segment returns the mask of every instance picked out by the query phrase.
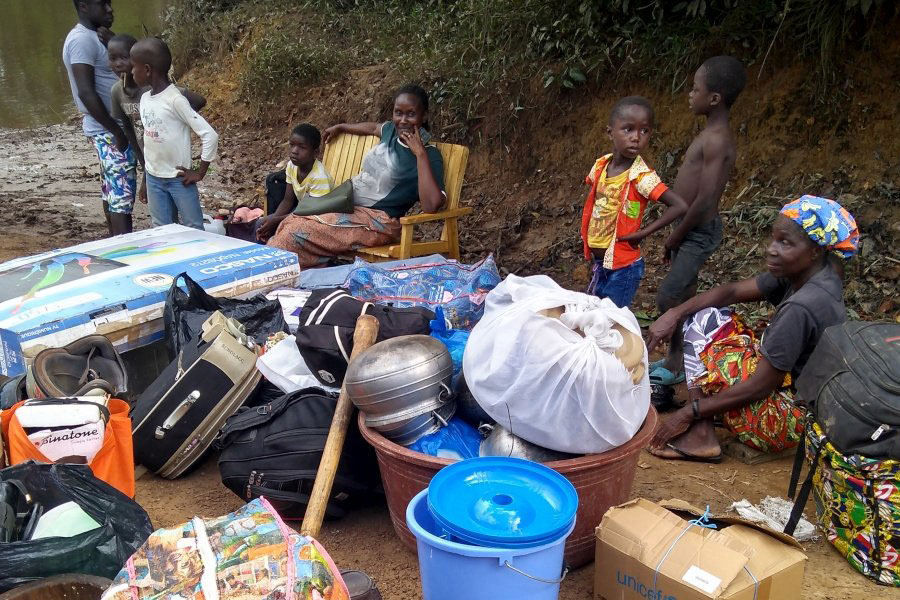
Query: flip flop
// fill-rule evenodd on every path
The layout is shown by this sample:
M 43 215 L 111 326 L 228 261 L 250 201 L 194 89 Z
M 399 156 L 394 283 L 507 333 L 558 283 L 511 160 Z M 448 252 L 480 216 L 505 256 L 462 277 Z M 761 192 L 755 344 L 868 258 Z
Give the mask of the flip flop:
M 648 368 L 651 373 L 658 368 L 662 367 L 665 363 L 666 362 L 666 358 L 662 358 L 662 359 L 657 360 L 650 363 L 649 364 Z
M 671 443 L 667 443 L 665 447 L 680 455 L 677 457 L 663 457 L 653 454 L 660 458 L 672 460 L 680 460 L 688 462 L 693 462 L 717 464 L 722 462 L 723 458 L 723 454 L 720 452 L 717 456 L 709 457 L 701 456 L 687 452 Z
M 650 371 L 649 380 L 650 384 L 659 385 L 671 386 L 685 382 L 685 375 L 684 371 L 681 371 L 674 373 L 662 366 Z

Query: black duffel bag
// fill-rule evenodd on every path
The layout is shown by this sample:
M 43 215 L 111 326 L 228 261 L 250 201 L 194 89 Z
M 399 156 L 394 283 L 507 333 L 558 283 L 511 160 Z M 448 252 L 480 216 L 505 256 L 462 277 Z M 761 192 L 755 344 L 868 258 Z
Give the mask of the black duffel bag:
M 301 310 L 299 316 L 299 325 L 295 335 L 298 348 L 308 368 L 321 383 L 338 388 L 342 384 L 352 350 L 353 334 L 357 318 L 363 314 L 374 316 L 380 322 L 376 342 L 403 335 L 428 335 L 430 331 L 430 322 L 436 317 L 432 311 L 421 307 L 399 308 L 374 304 L 358 300 L 340 288 L 314 290 Z
M 900 459 L 900 323 L 851 321 L 828 328 L 822 336 L 799 377 L 796 385 L 800 401 L 809 407 L 815 419 L 822 426 L 827 437 L 838 450 L 847 455 L 857 454 L 873 459 Z
M 246 502 L 263 495 L 284 518 L 302 518 L 312 489 L 336 406 L 336 398 L 317 388 L 306 388 L 285 395 L 267 404 L 251 408 L 243 408 L 226 422 L 219 443 L 221 451 L 218 461 L 222 483 Z M 342 517 L 350 507 L 361 505 L 371 499 L 380 482 L 374 451 L 362 438 L 354 417 L 350 424 L 325 515 L 332 518 Z

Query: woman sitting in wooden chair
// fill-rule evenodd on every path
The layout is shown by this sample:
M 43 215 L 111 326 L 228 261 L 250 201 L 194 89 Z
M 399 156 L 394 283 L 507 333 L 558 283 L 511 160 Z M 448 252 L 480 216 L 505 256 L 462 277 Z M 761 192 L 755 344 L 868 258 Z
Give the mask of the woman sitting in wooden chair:
M 327 143 L 329 139 L 342 133 L 379 136 L 381 141 L 364 156 L 360 172 L 331 194 L 349 193 L 352 198 L 352 212 L 336 212 L 302 216 L 295 213 L 284 220 L 267 244 L 298 254 L 300 268 L 323 266 L 338 256 L 363 248 L 386 244 L 399 240 L 401 228 L 399 220 L 419 201 L 424 211 L 430 213 L 439 211 L 445 204 L 443 157 L 437 147 L 429 143 L 431 137 L 427 129 L 428 95 L 421 87 L 409 85 L 402 88 L 394 95 L 393 119 L 382 124 L 372 122 L 334 125 L 324 131 L 323 140 Z

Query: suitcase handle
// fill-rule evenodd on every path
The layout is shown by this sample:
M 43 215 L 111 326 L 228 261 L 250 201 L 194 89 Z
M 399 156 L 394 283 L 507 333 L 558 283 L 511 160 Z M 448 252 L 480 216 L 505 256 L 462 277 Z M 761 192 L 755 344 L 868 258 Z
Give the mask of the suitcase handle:
M 155 439 L 163 439 L 167 431 L 171 430 L 181 419 L 199 398 L 201 394 L 199 390 L 194 390 L 180 403 L 166 419 L 162 425 L 157 427 L 155 431 Z

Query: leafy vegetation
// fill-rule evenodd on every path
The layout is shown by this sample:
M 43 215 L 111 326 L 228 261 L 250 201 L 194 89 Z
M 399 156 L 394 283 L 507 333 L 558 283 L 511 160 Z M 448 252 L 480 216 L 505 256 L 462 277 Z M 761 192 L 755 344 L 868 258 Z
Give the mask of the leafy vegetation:
M 169 38 L 181 71 L 197 58 L 233 61 L 243 98 L 258 106 L 276 101 L 288 88 L 314 84 L 350 67 L 388 62 L 408 79 L 425 82 L 433 92 L 438 110 L 447 113 L 443 122 L 464 126 L 477 116 L 484 100 L 502 94 L 509 102 L 510 116 L 520 111 L 535 82 L 553 92 L 636 74 L 674 92 L 681 88 L 703 56 L 725 52 L 741 56 L 746 62 L 762 65 L 787 58 L 777 50 L 790 48 L 790 57 L 815 56 L 817 67 L 810 75 L 810 88 L 824 100 L 834 96 L 823 91 L 839 78 L 841 66 L 837 58 L 850 39 L 864 41 L 877 23 L 897 14 L 897 4 L 886 0 L 836 0 L 826 9 L 820 0 L 533 0 L 176 0 L 167 17 Z

